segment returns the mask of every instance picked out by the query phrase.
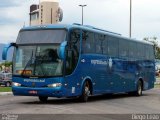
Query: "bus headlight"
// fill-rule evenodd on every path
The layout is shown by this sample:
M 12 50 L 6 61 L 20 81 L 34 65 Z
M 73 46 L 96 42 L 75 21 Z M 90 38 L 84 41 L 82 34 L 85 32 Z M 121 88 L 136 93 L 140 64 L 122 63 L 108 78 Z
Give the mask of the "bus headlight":
M 15 86 L 18 87 L 22 85 L 20 83 L 12 82 L 12 86 Z
M 63 85 L 60 83 L 55 83 L 53 84 L 49 84 L 48 87 L 53 87 L 51 88 L 57 87 L 61 87 Z

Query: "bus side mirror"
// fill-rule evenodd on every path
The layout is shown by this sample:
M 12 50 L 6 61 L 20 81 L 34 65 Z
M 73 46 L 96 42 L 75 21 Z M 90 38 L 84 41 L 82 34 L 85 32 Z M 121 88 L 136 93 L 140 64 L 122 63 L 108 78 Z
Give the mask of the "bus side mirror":
M 16 43 L 12 43 L 5 45 L 5 47 L 3 48 L 2 55 L 2 60 L 7 60 L 7 53 L 10 47 L 14 46 L 15 47 L 16 47 Z
M 61 43 L 58 51 L 58 55 L 60 59 L 64 60 L 65 58 L 65 49 L 67 45 L 67 42 L 65 41 Z

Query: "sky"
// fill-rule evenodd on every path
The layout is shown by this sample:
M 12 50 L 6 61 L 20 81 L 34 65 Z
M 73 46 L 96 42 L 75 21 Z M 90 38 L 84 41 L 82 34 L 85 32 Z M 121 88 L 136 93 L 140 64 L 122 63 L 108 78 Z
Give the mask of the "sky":
M 59 0 L 60 4 L 60 6 L 63 10 L 64 14 L 63 21 L 60 23 L 64 24 L 81 23 L 81 7 L 77 6 L 80 4 L 87 4 L 87 7 L 84 8 L 84 24 L 94 26 L 103 29 L 122 34 L 122 36 L 129 37 L 129 6 L 130 0 Z M 15 42 L 18 34 L 18 32 L 24 25 L 27 26 L 29 25 L 29 9 L 31 4 L 38 4 L 39 0 L 1 0 L 0 5 L 0 43 L 4 43 Z M 145 37 L 156 37 L 160 39 L 160 0 L 132 0 L 132 38 L 138 39 L 141 40 Z

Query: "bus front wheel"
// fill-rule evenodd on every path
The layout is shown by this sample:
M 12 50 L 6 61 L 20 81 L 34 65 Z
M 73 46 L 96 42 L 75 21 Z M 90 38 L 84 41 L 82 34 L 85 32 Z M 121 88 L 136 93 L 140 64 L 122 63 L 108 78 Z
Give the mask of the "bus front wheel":
M 82 93 L 81 97 L 80 95 L 80 100 L 83 102 L 87 102 L 88 100 L 88 98 L 90 94 L 90 85 L 88 81 L 86 81 L 83 86 Z
M 39 96 L 39 100 L 44 103 L 47 102 L 48 98 L 48 97 Z

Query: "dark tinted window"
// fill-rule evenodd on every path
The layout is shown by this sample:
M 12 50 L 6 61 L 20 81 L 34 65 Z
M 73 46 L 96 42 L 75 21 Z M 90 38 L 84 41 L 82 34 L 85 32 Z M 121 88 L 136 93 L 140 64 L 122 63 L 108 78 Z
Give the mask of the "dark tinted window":
M 92 32 L 84 31 L 83 33 L 82 46 L 82 52 L 85 53 L 95 53 L 95 47 L 94 44 L 95 46 L 94 41 L 94 34 Z
M 70 39 L 69 46 L 73 48 L 72 49 L 76 50 L 79 54 L 80 46 L 80 32 L 81 34 L 80 30 L 76 29 L 71 31 Z
M 107 49 L 107 46 L 104 45 L 105 40 L 106 42 L 105 37 L 107 36 L 100 34 L 96 34 L 95 37 L 95 43 L 96 49 L 96 53 L 100 54 L 104 54 L 104 48 L 106 47 Z M 107 45 L 107 44 L 106 43 L 106 45 Z
M 137 58 L 143 60 L 141 59 L 145 59 L 145 45 L 140 43 L 137 43 Z
M 72 30 L 70 36 L 70 40 L 68 44 L 67 49 L 66 56 L 67 54 L 66 61 L 66 74 L 68 75 L 72 73 L 77 65 L 79 57 L 80 45 L 80 30 L 74 29 L 76 30 Z
M 149 60 L 150 58 L 150 50 L 149 45 L 146 45 L 145 48 L 145 52 L 146 50 L 145 55 L 145 59 Z
M 128 57 L 128 47 L 129 41 L 128 41 L 124 39 L 120 39 L 119 42 L 119 56 L 122 57 Z
M 154 60 L 155 59 L 154 50 L 154 46 L 149 46 L 149 58 L 150 60 Z
M 107 56 L 108 52 L 108 36 L 105 36 L 105 40 L 103 40 L 102 46 L 103 50 L 103 54 L 106 54 Z
M 137 54 L 137 43 L 132 41 L 129 41 L 129 45 L 128 43 L 129 49 L 129 58 L 136 58 Z
M 108 39 L 108 55 L 110 56 L 114 56 L 112 57 L 117 56 L 118 56 L 118 47 L 119 41 L 118 43 L 118 38 L 110 37 Z
M 18 36 L 16 43 L 19 44 L 29 44 L 44 43 L 60 43 L 64 41 L 66 37 L 66 31 L 64 30 L 36 30 L 32 31 L 21 31 Z

